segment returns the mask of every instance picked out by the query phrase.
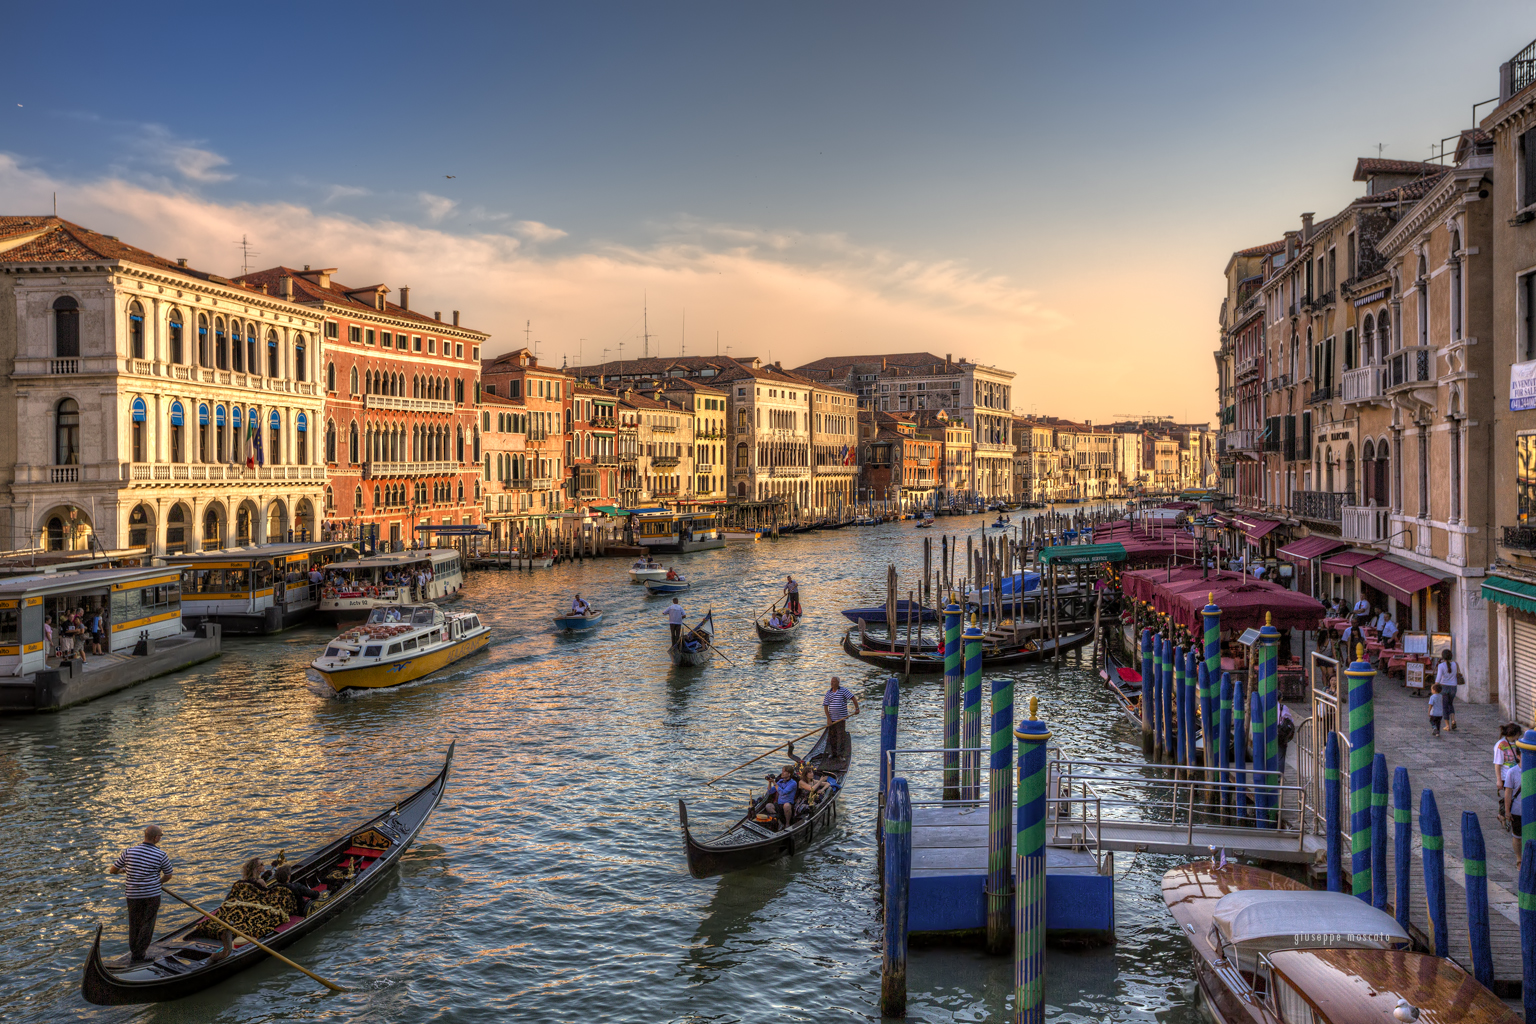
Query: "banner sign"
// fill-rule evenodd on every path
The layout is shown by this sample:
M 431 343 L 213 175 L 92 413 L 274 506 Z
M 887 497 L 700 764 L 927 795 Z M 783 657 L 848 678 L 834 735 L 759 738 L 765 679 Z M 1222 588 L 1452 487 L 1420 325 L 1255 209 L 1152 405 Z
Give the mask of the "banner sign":
M 1512 364 L 1509 407 L 1513 411 L 1536 409 L 1536 360 Z

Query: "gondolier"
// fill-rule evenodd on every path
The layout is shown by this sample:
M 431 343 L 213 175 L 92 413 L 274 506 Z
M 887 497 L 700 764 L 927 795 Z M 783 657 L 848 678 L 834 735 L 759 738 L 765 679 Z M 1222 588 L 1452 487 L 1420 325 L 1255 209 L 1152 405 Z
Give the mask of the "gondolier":
M 679 599 L 674 597 L 671 605 L 667 607 L 665 614 L 671 630 L 671 642 L 673 646 L 678 645 L 681 639 L 683 623 L 686 618 L 686 613 L 679 603 Z
M 849 716 L 848 701 L 853 701 L 854 714 L 859 713 L 859 700 L 853 692 L 842 686 L 838 677 L 833 676 L 823 702 L 828 725 L 827 732 L 828 737 L 827 748 L 836 756 L 841 756 L 847 742 L 846 720 Z
M 787 575 L 784 591 L 787 601 L 787 610 L 798 619 L 801 613 L 798 584 L 791 575 Z
M 145 954 L 152 940 L 155 923 L 162 896 L 162 883 L 172 878 L 172 868 L 169 857 L 157 846 L 163 834 L 159 826 L 151 825 L 145 828 L 142 843 L 125 850 L 108 870 L 112 874 L 127 874 L 125 893 L 128 915 L 128 936 L 132 964 L 147 962 Z

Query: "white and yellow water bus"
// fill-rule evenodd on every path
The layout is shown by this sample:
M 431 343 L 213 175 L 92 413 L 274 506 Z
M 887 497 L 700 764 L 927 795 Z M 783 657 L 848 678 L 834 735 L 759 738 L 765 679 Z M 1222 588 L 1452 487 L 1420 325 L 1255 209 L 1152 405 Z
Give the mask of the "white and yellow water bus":
M 319 614 L 334 621 L 363 619 L 375 607 L 449 601 L 457 598 L 464 583 L 461 554 L 453 548 L 431 548 L 378 555 L 332 565 L 325 573 L 318 609 Z M 425 584 L 417 582 L 425 575 Z
M 182 616 L 188 628 L 196 630 L 202 622 L 218 622 L 226 634 L 254 635 L 278 632 L 311 618 L 320 603 L 319 586 L 311 584 L 309 573 L 357 557 L 357 552 L 345 542 L 280 543 L 169 555 L 166 563 L 181 573 Z
M 336 637 L 310 666 L 335 692 L 393 687 L 422 678 L 488 646 L 490 629 L 472 612 L 446 612 L 432 604 L 373 608 L 366 622 Z

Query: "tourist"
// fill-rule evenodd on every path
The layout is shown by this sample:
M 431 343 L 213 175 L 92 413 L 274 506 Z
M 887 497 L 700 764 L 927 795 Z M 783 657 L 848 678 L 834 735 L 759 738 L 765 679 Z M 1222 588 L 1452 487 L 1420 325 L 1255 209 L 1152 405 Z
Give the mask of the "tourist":
M 322 895 L 320 891 L 313 889 L 291 879 L 291 868 L 286 865 L 280 865 L 275 870 L 275 879 L 274 884 L 288 889 L 294 896 L 297 903 L 297 916 L 302 917 L 306 916 L 309 902 L 314 899 L 318 898 Z
M 77 610 L 70 614 L 64 632 L 67 656 L 70 661 L 79 658 L 84 663 L 84 628 L 81 613 Z
M 571 611 L 572 615 L 585 615 L 590 611 L 590 607 L 589 603 L 582 599 L 578 592 L 575 596 L 572 602 Z
M 769 797 L 775 806 L 785 828 L 794 822 L 794 805 L 799 789 L 799 784 L 795 777 L 791 766 L 786 765 L 781 770 L 777 778 L 769 778 Z
M 1278 711 L 1277 736 L 1279 773 L 1283 782 L 1288 747 L 1295 734 L 1296 724 L 1291 711 L 1286 705 L 1280 703 Z
M 784 593 L 787 599 L 787 609 L 790 614 L 797 616 L 801 613 L 798 584 L 791 576 L 787 575 Z
M 679 603 L 679 598 L 673 597 L 672 604 L 667 607 L 665 614 L 670 627 L 672 646 L 677 646 L 681 641 L 683 623 L 686 618 L 686 612 Z
M 88 625 L 88 638 L 92 649 L 91 654 L 100 655 L 104 652 L 102 648 L 105 641 L 105 637 L 103 616 L 99 609 L 91 615 Z
M 43 631 L 45 639 L 45 658 L 51 656 L 56 657 L 58 652 L 54 645 L 54 632 L 51 616 L 45 616 L 43 627 Z
M 1496 742 L 1493 754 L 1493 763 L 1495 767 L 1498 799 L 1502 808 L 1504 794 L 1504 770 L 1511 766 L 1519 766 L 1521 758 L 1515 743 L 1523 733 L 1518 724 L 1510 723 L 1500 727 L 1500 739 Z
M 1502 818 L 1507 821 L 1513 838 L 1513 846 L 1516 859 L 1516 871 L 1520 869 L 1522 856 L 1522 816 L 1519 812 L 1522 793 L 1522 772 L 1518 763 L 1503 770 L 1503 783 L 1504 797 Z
M 827 722 L 827 741 L 826 748 L 829 755 L 835 758 L 840 758 L 848 738 L 845 720 L 849 717 L 848 702 L 853 701 L 853 714 L 859 713 L 859 700 L 853 692 L 842 686 L 838 677 L 832 676 L 823 703 Z
M 1458 687 L 1462 679 L 1458 664 L 1452 658 L 1451 651 L 1448 647 L 1441 650 L 1441 658 L 1435 669 L 1435 681 L 1444 697 L 1444 714 L 1450 731 L 1456 731 L 1455 707 L 1454 703 Z
M 1432 734 L 1435 738 L 1439 738 L 1441 734 L 1441 725 L 1445 715 L 1445 698 L 1441 684 L 1437 682 L 1431 685 L 1431 695 L 1429 700 L 1428 711 L 1432 727 Z
M 154 927 L 161 900 L 162 883 L 170 880 L 172 873 L 171 861 L 158 846 L 163 832 L 158 826 L 150 825 L 144 830 L 142 843 L 125 850 L 108 870 L 112 875 L 126 873 L 125 892 L 128 915 L 128 932 L 131 960 L 134 964 L 147 962 L 146 953 L 152 940 Z

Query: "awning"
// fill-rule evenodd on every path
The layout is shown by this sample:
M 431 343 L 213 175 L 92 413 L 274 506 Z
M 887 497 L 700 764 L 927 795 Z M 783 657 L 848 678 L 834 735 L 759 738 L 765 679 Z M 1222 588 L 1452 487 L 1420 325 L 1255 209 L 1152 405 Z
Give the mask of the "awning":
M 1332 555 L 1322 561 L 1320 566 L 1323 571 L 1338 575 L 1352 575 L 1355 566 L 1375 559 L 1375 554 L 1371 552 L 1351 550 Z
M 1040 550 L 1039 563 L 1065 565 L 1125 561 L 1126 551 L 1123 545 L 1117 542 L 1113 543 L 1050 547 Z
M 1384 591 L 1403 603 L 1409 603 L 1416 592 L 1440 583 L 1443 577 L 1431 575 L 1383 558 L 1376 559 L 1356 565 L 1353 572 L 1356 577 L 1378 589 Z
M 1491 576 L 1482 582 L 1482 596 L 1486 599 L 1531 614 L 1536 614 L 1536 586 L 1499 576 Z
M 1306 561 L 1331 552 L 1347 545 L 1339 539 L 1325 536 L 1310 536 L 1287 545 L 1278 551 L 1279 557 L 1294 562 Z
M 1281 524 L 1277 521 L 1244 516 L 1235 517 L 1234 522 L 1249 540 L 1256 542 L 1266 536 Z

